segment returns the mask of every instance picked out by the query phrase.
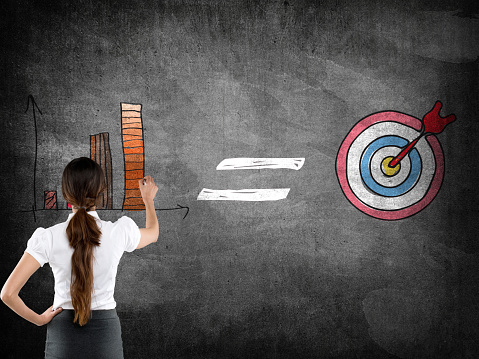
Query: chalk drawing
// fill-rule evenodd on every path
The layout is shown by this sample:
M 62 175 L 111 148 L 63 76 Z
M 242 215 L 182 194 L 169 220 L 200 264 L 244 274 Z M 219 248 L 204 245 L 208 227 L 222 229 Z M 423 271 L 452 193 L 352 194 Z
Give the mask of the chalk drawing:
M 138 181 L 144 177 L 144 164 L 145 160 L 144 151 L 143 126 L 142 117 L 142 104 L 121 103 L 121 111 L 122 145 L 124 157 L 125 183 L 125 194 L 122 208 L 130 211 L 137 210 L 144 210 L 145 206 L 139 188 Z
M 112 190 L 113 186 L 112 171 L 112 164 L 109 133 L 105 132 L 90 136 L 90 158 L 100 164 L 107 180 L 107 188 L 96 209 L 117 211 L 132 210 L 143 210 L 144 206 L 138 186 L 138 181 L 144 177 L 144 165 L 145 161 L 143 137 L 142 104 L 120 103 L 121 115 L 121 127 L 123 155 L 125 170 L 125 193 L 122 208 L 113 208 Z M 36 187 L 38 150 L 37 113 L 42 114 L 33 96 L 29 95 L 25 114 L 30 108 L 30 102 L 32 106 L 33 121 L 35 133 L 35 148 L 33 172 L 33 201 L 30 209 L 18 212 L 31 212 L 36 223 L 36 212 L 50 210 L 71 211 L 72 207 L 70 203 L 65 203 L 65 208 L 58 209 L 57 191 L 51 190 L 43 191 L 43 207 L 39 209 L 36 205 Z M 161 208 L 155 208 L 156 211 L 167 211 L 186 210 L 183 219 L 189 214 L 189 207 L 177 203 L 177 207 Z
M 37 210 L 36 201 L 36 173 L 37 169 L 38 149 L 38 137 L 37 130 L 36 109 L 42 116 L 42 113 L 35 101 L 33 95 L 29 95 L 27 101 L 27 107 L 24 113 L 28 112 L 30 105 L 30 101 L 32 104 L 32 108 L 34 128 L 35 136 L 34 135 L 35 143 L 34 168 L 33 169 L 33 202 L 31 210 L 34 217 L 34 221 L 36 221 L 35 212 Z
M 439 114 L 442 104 L 438 100 L 432 110 L 420 120 L 412 116 L 394 111 L 386 111 L 372 114 L 359 121 L 350 131 L 341 145 L 337 155 L 336 170 L 341 189 L 349 201 L 361 211 L 373 217 L 385 220 L 396 220 L 412 216 L 425 208 L 436 196 L 442 184 L 444 173 L 444 154 L 436 135 L 442 132 L 445 127 L 456 119 L 453 114 L 443 118 Z
M 217 201 L 221 200 L 230 201 L 275 201 L 280 200 L 286 198 L 290 190 L 289 188 L 270 189 L 252 189 L 230 190 L 215 190 L 203 188 L 196 200 L 212 200 Z
M 297 170 L 301 169 L 304 163 L 305 158 L 229 158 L 224 160 L 217 166 L 216 170 L 230 170 L 253 169 L 288 169 Z
M 55 191 L 44 191 L 44 209 L 57 209 L 57 192 Z
M 112 175 L 112 164 L 109 140 L 109 134 L 105 132 L 90 136 L 90 158 L 99 164 L 104 173 L 106 181 L 106 191 L 100 194 L 100 198 L 97 202 L 97 209 L 113 209 L 112 200 L 112 187 L 113 182 Z
M 287 198 L 290 188 L 266 189 L 215 190 L 203 188 L 196 200 L 212 200 L 217 201 L 221 200 L 228 201 L 275 201 Z M 289 169 L 298 170 L 302 168 L 305 158 L 229 158 L 224 160 L 217 166 L 216 170 L 233 170 L 256 169 Z

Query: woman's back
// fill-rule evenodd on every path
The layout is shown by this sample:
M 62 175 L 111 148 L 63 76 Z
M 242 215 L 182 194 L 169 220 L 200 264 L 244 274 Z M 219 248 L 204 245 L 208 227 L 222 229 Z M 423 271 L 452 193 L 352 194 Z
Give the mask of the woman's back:
M 118 264 L 124 252 L 132 252 L 138 245 L 141 235 L 138 227 L 134 221 L 128 217 L 122 217 L 115 222 L 101 220 L 96 211 L 86 212 L 95 218 L 102 233 L 100 239 L 100 245 L 94 248 L 92 265 L 93 271 L 93 290 L 91 298 L 91 310 L 113 309 L 116 305 L 113 295 Z M 48 262 L 53 271 L 55 282 L 55 295 L 53 308 L 74 309 L 71 300 L 70 290 L 71 282 L 71 259 L 73 252 L 66 234 L 66 227 L 74 214 L 70 214 L 67 221 L 48 228 L 38 228 L 28 242 L 26 252 L 32 255 L 42 266 Z
M 89 158 L 82 157 L 73 160 L 65 167 L 62 178 L 62 195 L 72 206 L 72 212 L 66 221 L 51 227 L 37 229 L 29 240 L 24 254 L 3 287 L 1 293 L 1 299 L 14 311 L 25 319 L 39 326 L 48 324 L 44 358 L 122 358 L 123 354 L 120 322 L 115 309 L 114 292 L 117 268 L 123 252 L 145 247 L 158 239 L 159 227 L 154 206 L 154 200 L 158 188 L 151 177 L 147 176 L 137 183 L 146 208 L 146 226 L 140 229 L 133 220 L 127 217 L 122 217 L 114 223 L 101 220 L 95 210 L 96 204 L 105 188 L 104 175 L 100 166 Z M 48 261 L 55 277 L 55 291 L 54 304 L 41 315 L 34 312 L 19 297 L 20 290 L 37 269 Z

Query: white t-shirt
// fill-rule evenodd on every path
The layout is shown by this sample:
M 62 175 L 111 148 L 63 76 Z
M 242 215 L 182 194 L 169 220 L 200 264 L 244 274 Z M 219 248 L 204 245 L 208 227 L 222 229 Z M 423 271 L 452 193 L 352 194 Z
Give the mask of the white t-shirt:
M 94 248 L 93 270 L 94 282 L 94 290 L 92 294 L 91 310 L 106 310 L 115 308 L 114 291 L 118 264 L 124 251 L 131 252 L 137 247 L 141 236 L 138 226 L 131 218 L 124 216 L 115 222 L 104 221 L 100 219 L 96 211 L 91 211 L 87 213 L 96 218 L 102 234 L 100 238 L 100 246 Z M 67 226 L 74 213 L 70 213 L 67 221 L 45 229 L 39 227 L 28 241 L 26 252 L 33 256 L 41 266 L 48 262 L 52 269 L 55 281 L 55 292 L 53 308 L 74 309 L 71 302 L 70 288 L 71 278 L 71 259 L 74 249 L 70 247 L 66 231 Z

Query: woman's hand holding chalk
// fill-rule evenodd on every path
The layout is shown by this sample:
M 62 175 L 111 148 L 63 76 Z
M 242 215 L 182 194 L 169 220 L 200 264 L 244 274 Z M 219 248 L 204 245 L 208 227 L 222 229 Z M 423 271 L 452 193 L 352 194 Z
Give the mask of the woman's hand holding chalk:
M 158 188 L 153 179 L 151 176 L 145 176 L 144 178 L 139 180 L 139 187 L 142 198 L 145 203 L 148 201 L 153 201 L 155 197 L 158 190 Z

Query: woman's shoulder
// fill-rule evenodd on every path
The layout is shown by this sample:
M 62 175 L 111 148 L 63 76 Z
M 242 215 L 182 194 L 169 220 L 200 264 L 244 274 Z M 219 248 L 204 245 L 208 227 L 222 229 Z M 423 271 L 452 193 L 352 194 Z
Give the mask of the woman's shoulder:
M 67 222 L 62 222 L 64 223 L 59 223 L 49 227 L 38 227 L 33 233 L 30 238 L 30 241 L 35 242 L 52 242 L 55 238 L 62 237 L 66 237 L 66 230 Z
M 51 230 L 53 227 L 54 226 L 46 228 L 42 227 L 39 227 L 35 230 L 31 236 L 31 238 L 37 238 L 50 237 L 52 236 L 52 232 Z
M 118 218 L 116 222 L 112 223 L 114 226 L 119 227 L 128 227 L 133 225 L 136 226 L 136 225 L 135 221 L 131 218 L 127 216 L 123 216 L 119 218 Z
M 112 230 L 117 229 L 128 228 L 134 226 L 132 227 L 137 227 L 135 221 L 131 218 L 127 216 L 123 216 L 114 221 L 115 222 L 101 220 L 102 226 L 102 228 L 111 228 Z
M 32 237 L 39 237 L 52 236 L 57 232 L 62 231 L 66 227 L 66 223 L 62 222 L 49 227 L 39 227 L 33 232 Z
M 44 234 L 48 233 L 47 232 L 52 235 L 54 235 L 58 233 L 63 233 L 65 230 L 67 226 L 68 222 L 62 222 L 46 228 L 39 227 L 36 231 L 38 231 Z
M 116 243 L 122 244 L 118 247 L 125 251 L 132 252 L 137 246 L 141 236 L 141 234 L 138 226 L 133 219 L 127 216 L 122 216 L 114 222 L 105 223 L 105 225 L 102 229 L 102 233 L 107 237 L 104 238 L 110 238 L 114 239 Z

